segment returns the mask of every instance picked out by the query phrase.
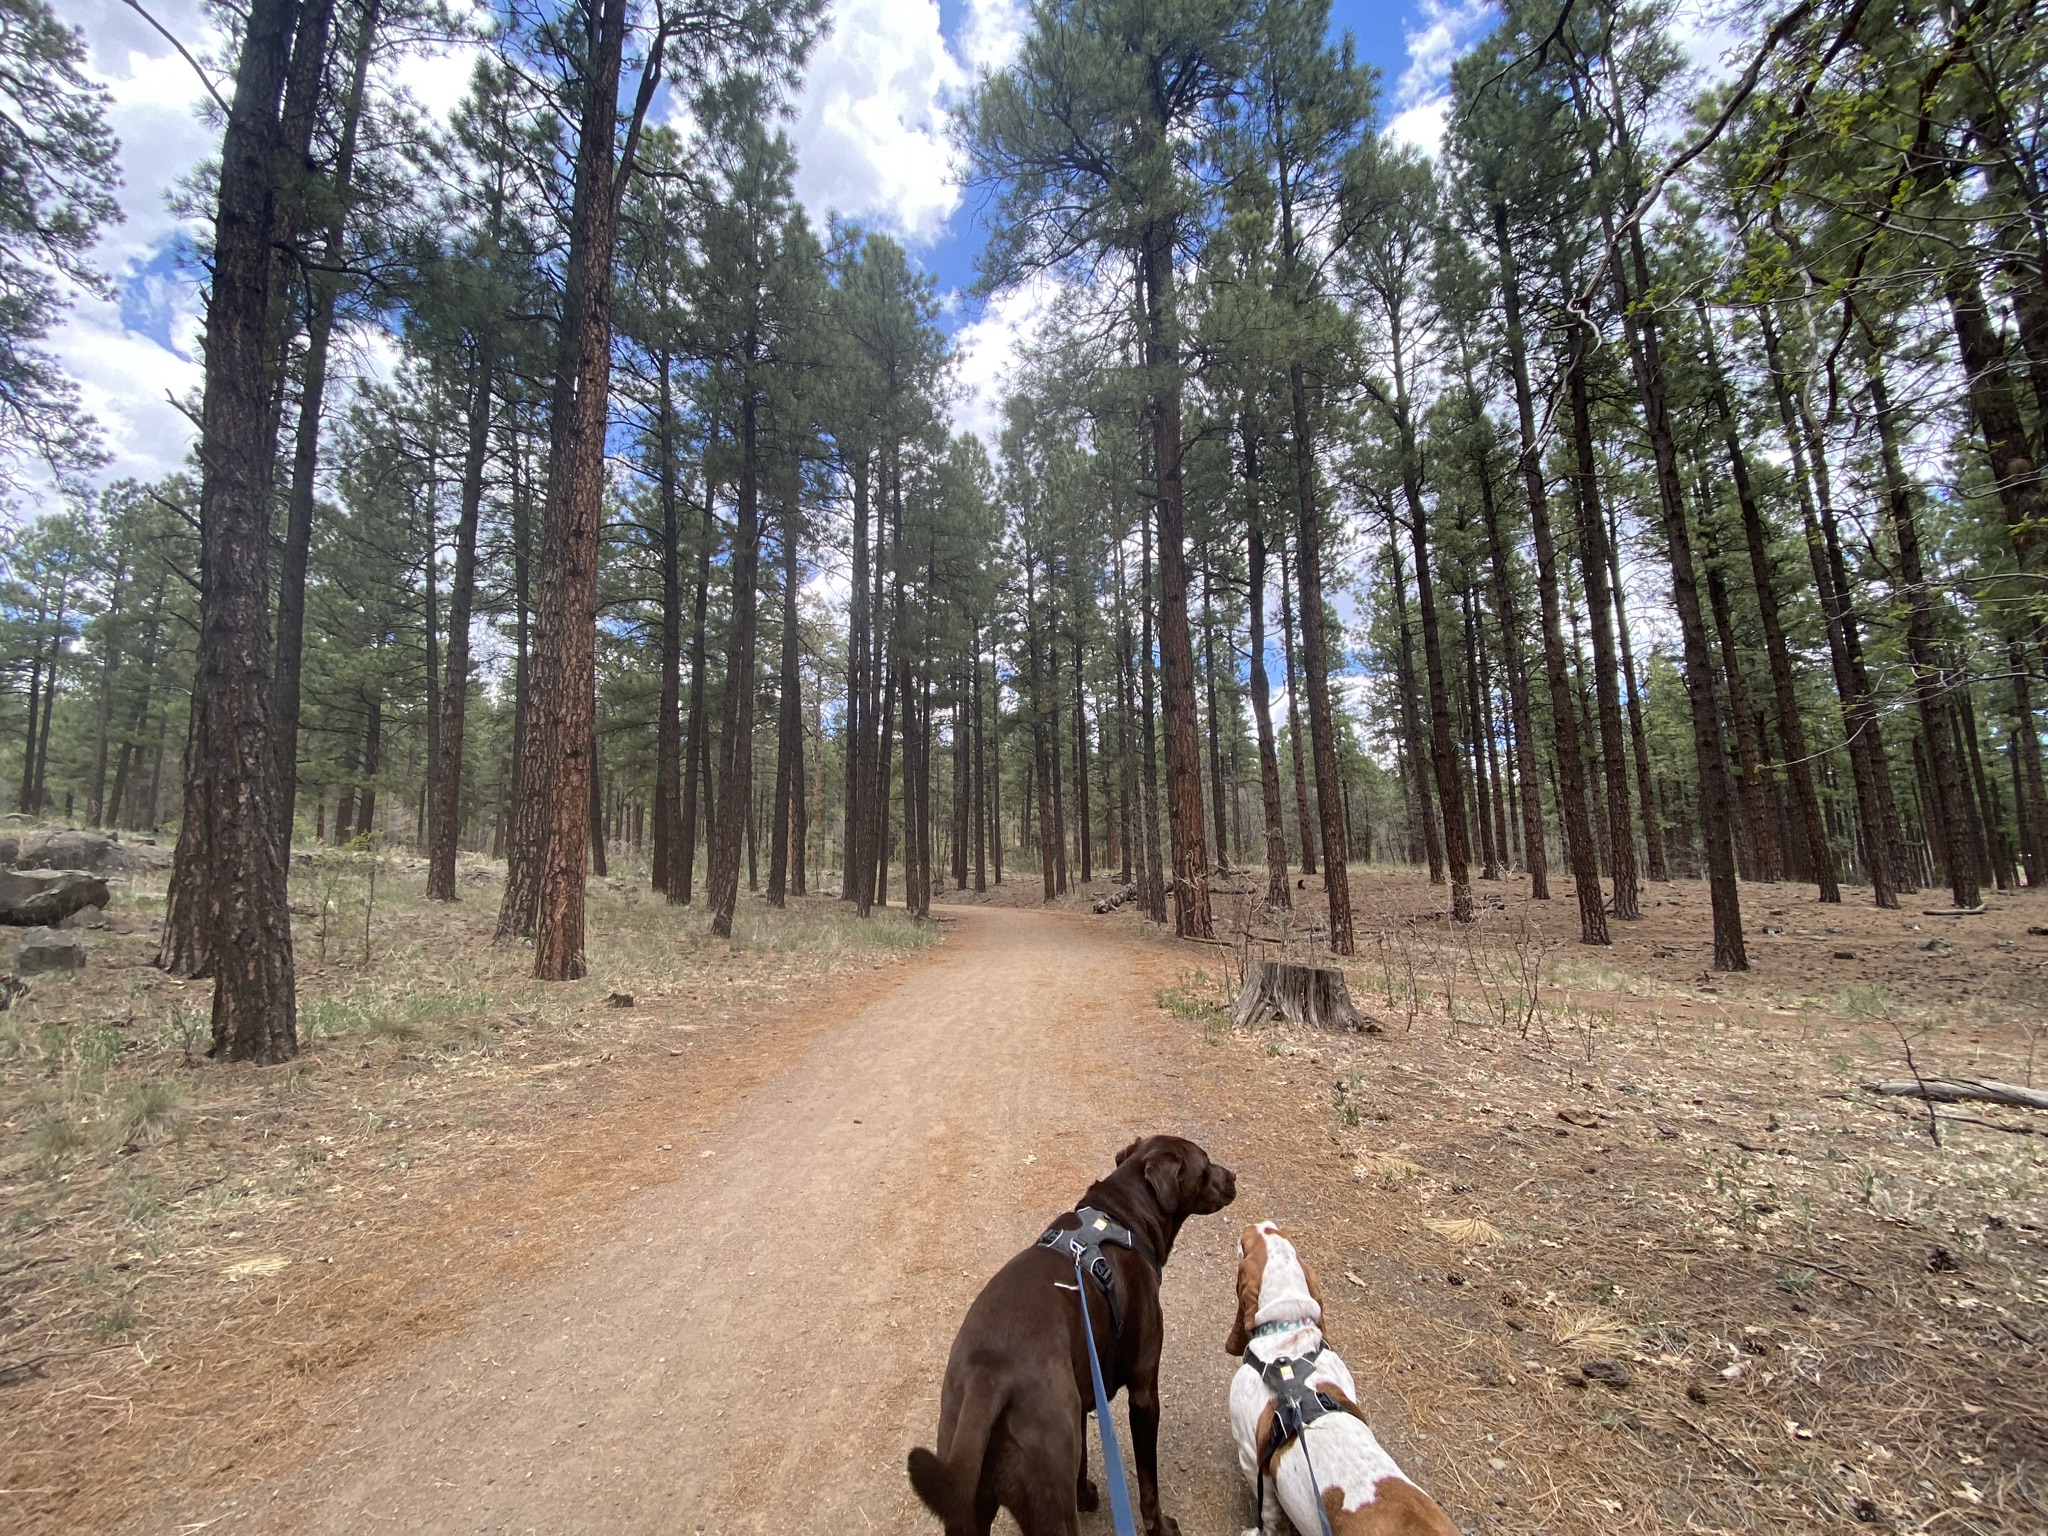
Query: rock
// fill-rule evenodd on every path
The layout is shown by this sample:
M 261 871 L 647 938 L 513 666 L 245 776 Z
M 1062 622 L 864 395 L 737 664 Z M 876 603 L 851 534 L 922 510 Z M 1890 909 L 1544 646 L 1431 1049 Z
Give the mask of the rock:
M 85 907 L 105 908 L 111 898 L 105 880 L 82 870 L 0 870 L 0 924 L 23 927 L 53 926 Z
M 1623 1361 L 1607 1358 L 1595 1358 L 1582 1363 L 1581 1373 L 1588 1382 L 1598 1382 L 1617 1388 L 1628 1387 L 1634 1378 L 1631 1368 Z
M 104 875 L 124 876 L 170 867 L 169 851 L 143 845 L 128 844 L 102 834 L 74 829 L 62 829 L 49 832 L 31 832 L 18 837 L 0 838 L 0 865 L 22 869 L 79 870 Z
M 1932 1250 L 1925 1267 L 1931 1272 L 1940 1273 L 1956 1272 L 1962 1268 L 1961 1263 L 1952 1252 L 1944 1247 L 1937 1247 Z
M 1832 952 L 1832 957 L 1837 960 L 1853 960 L 1857 958 L 1855 952 L 1848 950 L 1836 950 Z
M 624 992 L 614 991 L 605 998 L 605 1005 L 610 1008 L 617 1009 L 631 1009 L 635 1007 L 635 998 L 633 994 Z
M 1939 938 L 1930 938 L 1917 947 L 1923 951 L 1934 953 L 1945 953 L 1950 951 L 1952 947 L 1947 941 Z
M 35 927 L 24 934 L 15 958 L 15 970 L 23 976 L 56 971 L 75 971 L 85 966 L 86 954 L 83 944 L 73 936 L 45 927 Z

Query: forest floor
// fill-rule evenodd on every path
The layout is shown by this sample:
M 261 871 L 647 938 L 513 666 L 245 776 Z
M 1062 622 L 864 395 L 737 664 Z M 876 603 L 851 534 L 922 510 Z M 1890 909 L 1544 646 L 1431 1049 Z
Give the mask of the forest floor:
M 1354 871 L 1359 940 L 1349 984 L 1377 1034 L 1232 1029 L 1225 1005 L 1247 946 L 1174 944 L 1129 910 L 1094 917 L 1080 891 L 1045 911 L 941 908 L 937 924 L 860 926 L 829 901 L 745 919 L 750 947 L 730 960 L 684 915 L 627 888 L 599 891 L 591 981 L 544 989 L 486 945 L 494 889 L 430 910 L 393 870 L 390 929 L 330 931 L 328 964 L 302 918 L 308 1059 L 248 1073 L 181 1064 L 206 992 L 147 971 L 148 891 L 117 904 L 94 970 L 36 990 L 5 1016 L 0 1523 L 12 1529 L 842 1532 L 931 1529 L 901 1474 L 905 1449 L 932 1440 L 939 1377 L 957 1320 L 985 1278 L 1145 1130 L 1190 1134 L 1240 1174 L 1238 1205 L 1189 1226 L 1167 1275 L 1162 1486 L 1187 1536 L 1238 1532 L 1251 1514 L 1224 1416 L 1235 1232 L 1261 1215 L 1286 1223 L 1324 1279 L 1332 1341 L 1352 1365 L 1381 1438 L 1469 1532 L 1790 1531 L 2040 1532 L 2048 1528 L 2048 1437 L 2039 1408 L 2048 1331 L 2048 1124 L 2018 1111 L 1929 1112 L 1862 1088 L 1907 1069 L 2030 1080 L 2048 991 L 2048 898 L 1992 896 L 1978 918 L 1818 906 L 1798 887 L 1744 887 L 1754 971 L 1712 974 L 1704 888 L 1656 885 L 1607 951 L 1567 944 L 1576 907 L 1485 882 L 1477 931 L 1452 935 L 1437 890 L 1408 872 Z M 1231 886 L 1218 917 L 1279 931 Z M 1014 878 L 988 906 L 1035 905 Z

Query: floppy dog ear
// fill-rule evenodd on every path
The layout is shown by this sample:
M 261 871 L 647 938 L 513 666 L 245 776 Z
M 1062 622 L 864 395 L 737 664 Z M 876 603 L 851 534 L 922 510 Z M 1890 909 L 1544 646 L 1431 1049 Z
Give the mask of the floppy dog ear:
M 1328 1308 L 1318 1283 L 1314 1269 L 1304 1259 L 1300 1261 L 1306 1287 L 1310 1296 L 1315 1302 L 1319 1310 L 1319 1324 L 1327 1340 L 1329 1316 Z
M 1152 1190 L 1163 1212 L 1170 1214 L 1179 1211 L 1185 1170 L 1183 1154 L 1177 1147 L 1169 1145 L 1154 1150 L 1146 1157 L 1143 1167 L 1144 1178 Z
M 1266 1248 L 1263 1234 L 1249 1228 L 1252 1240 L 1241 1244 L 1242 1252 L 1236 1278 L 1237 1298 L 1237 1314 L 1224 1345 L 1226 1354 L 1241 1357 L 1248 1345 L 1255 1322 L 1266 1263 Z
M 1144 1137 L 1134 1140 L 1115 1155 L 1114 1166 L 1120 1166 L 1132 1156 L 1142 1144 Z

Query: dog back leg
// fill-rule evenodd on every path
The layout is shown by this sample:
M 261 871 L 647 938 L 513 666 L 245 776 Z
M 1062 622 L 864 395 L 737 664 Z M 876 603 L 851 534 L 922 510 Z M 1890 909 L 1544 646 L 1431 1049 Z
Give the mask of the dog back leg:
M 977 1371 L 968 1379 L 949 1436 L 943 1441 L 941 1454 L 919 1447 L 908 1453 L 908 1472 L 913 1488 L 928 1508 L 944 1522 L 947 1536 L 985 1536 L 989 1522 L 980 1516 L 981 1490 L 990 1483 L 983 1470 L 990 1442 L 1006 1404 L 1006 1395 Z

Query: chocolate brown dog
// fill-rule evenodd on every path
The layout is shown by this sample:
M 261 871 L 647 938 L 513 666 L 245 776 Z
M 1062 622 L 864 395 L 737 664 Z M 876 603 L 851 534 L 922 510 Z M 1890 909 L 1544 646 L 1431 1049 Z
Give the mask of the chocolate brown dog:
M 1093 1389 L 1071 1254 L 1036 1245 L 1007 1262 L 976 1298 L 955 1338 L 944 1379 L 937 1453 L 921 1448 L 910 1451 L 907 1470 L 916 1493 L 945 1522 L 946 1536 L 987 1536 L 999 1507 L 1011 1510 L 1025 1536 L 1074 1536 L 1080 1510 L 1096 1507 L 1097 1491 L 1087 1475 L 1086 1413 L 1093 1405 Z M 1161 1349 L 1160 1272 L 1187 1217 L 1220 1211 L 1235 1198 L 1235 1175 L 1183 1137 L 1151 1136 L 1125 1147 L 1111 1176 L 1090 1186 L 1080 1202 L 1129 1229 L 1134 1247 L 1104 1246 L 1114 1276 L 1109 1298 L 1091 1278 L 1087 1304 L 1107 1393 L 1126 1388 L 1141 1515 L 1148 1536 L 1179 1536 L 1176 1523 L 1161 1512 L 1157 1482 L 1158 1370 Z M 1071 1232 L 1076 1224 L 1071 1212 L 1054 1224 Z

